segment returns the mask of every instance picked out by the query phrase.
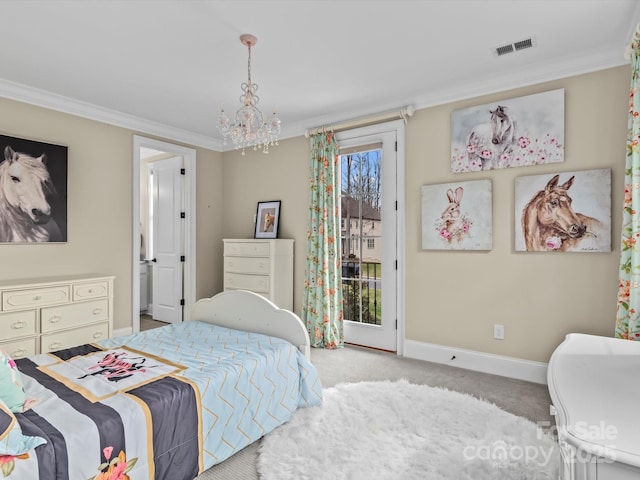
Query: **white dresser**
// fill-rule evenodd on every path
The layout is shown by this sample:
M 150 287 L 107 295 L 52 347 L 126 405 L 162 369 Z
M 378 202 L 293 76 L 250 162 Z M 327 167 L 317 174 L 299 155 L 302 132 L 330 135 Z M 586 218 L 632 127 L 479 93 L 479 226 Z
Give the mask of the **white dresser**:
M 48 278 L 0 282 L 0 348 L 6 351 L 13 359 L 62 349 L 109 338 L 112 332 L 113 312 L 113 276 L 88 275 Z
M 637 412 L 640 399 L 640 343 L 608 337 L 580 334 L 569 334 L 553 354 L 548 364 L 548 386 L 553 405 L 562 460 L 562 480 L 636 480 L 640 478 L 640 416 Z
M 224 239 L 224 290 L 240 289 L 252 291 L 265 297 L 275 303 L 278 307 L 289 310 L 293 310 L 293 239 Z

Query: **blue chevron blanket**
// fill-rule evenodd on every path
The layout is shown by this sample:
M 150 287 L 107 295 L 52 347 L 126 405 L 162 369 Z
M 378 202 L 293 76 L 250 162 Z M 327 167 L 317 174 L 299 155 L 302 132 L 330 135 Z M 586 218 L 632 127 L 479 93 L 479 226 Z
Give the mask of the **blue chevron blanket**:
M 315 368 L 298 349 L 285 340 L 221 327 L 202 322 L 191 321 L 48 354 L 43 354 L 17 361 L 27 395 L 36 401 L 32 409 L 16 416 L 24 435 L 43 437 L 47 442 L 22 457 L 15 457 L 10 477 L 22 480 L 45 478 L 68 480 L 123 478 L 117 475 L 125 473 L 131 480 L 152 479 L 190 480 L 203 471 L 224 460 L 288 420 L 297 408 L 321 404 L 322 387 Z

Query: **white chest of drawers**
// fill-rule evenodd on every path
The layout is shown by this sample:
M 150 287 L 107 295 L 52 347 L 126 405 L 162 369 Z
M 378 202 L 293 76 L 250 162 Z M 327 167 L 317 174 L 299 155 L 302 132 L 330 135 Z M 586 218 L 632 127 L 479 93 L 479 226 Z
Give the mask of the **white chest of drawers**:
M 41 353 L 45 353 L 107 338 L 111 336 L 113 319 L 113 276 L 85 275 L 56 278 L 0 282 L 0 348 L 6 351 L 14 359 Z
M 293 310 L 293 239 L 224 239 L 224 290 L 240 289 L 252 291 L 266 297 L 282 309 Z
M 640 342 L 583 334 L 568 334 L 564 342 L 554 351 L 548 365 L 548 388 L 555 412 L 558 439 L 562 463 L 561 480 L 636 480 L 640 478 L 640 421 L 636 413 L 640 390 L 640 383 L 637 373 L 640 369 Z

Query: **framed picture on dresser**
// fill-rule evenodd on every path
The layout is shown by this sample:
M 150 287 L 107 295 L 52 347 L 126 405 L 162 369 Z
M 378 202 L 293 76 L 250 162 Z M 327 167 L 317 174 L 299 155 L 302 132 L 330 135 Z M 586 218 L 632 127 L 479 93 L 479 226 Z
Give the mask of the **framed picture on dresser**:
M 265 202 L 258 202 L 255 226 L 255 233 L 254 238 L 277 238 L 279 223 L 281 201 L 269 201 Z

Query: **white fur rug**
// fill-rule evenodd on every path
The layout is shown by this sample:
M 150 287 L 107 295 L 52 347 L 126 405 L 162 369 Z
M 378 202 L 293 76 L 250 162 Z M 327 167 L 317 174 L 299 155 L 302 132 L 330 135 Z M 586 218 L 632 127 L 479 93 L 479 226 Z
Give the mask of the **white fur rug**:
M 369 480 L 549 480 L 558 478 L 559 457 L 556 443 L 532 422 L 504 411 L 494 405 L 466 395 L 444 389 L 412 384 L 404 380 L 342 384 L 324 391 L 323 406 L 299 409 L 291 420 L 265 437 L 259 449 L 258 469 L 261 480 Z

